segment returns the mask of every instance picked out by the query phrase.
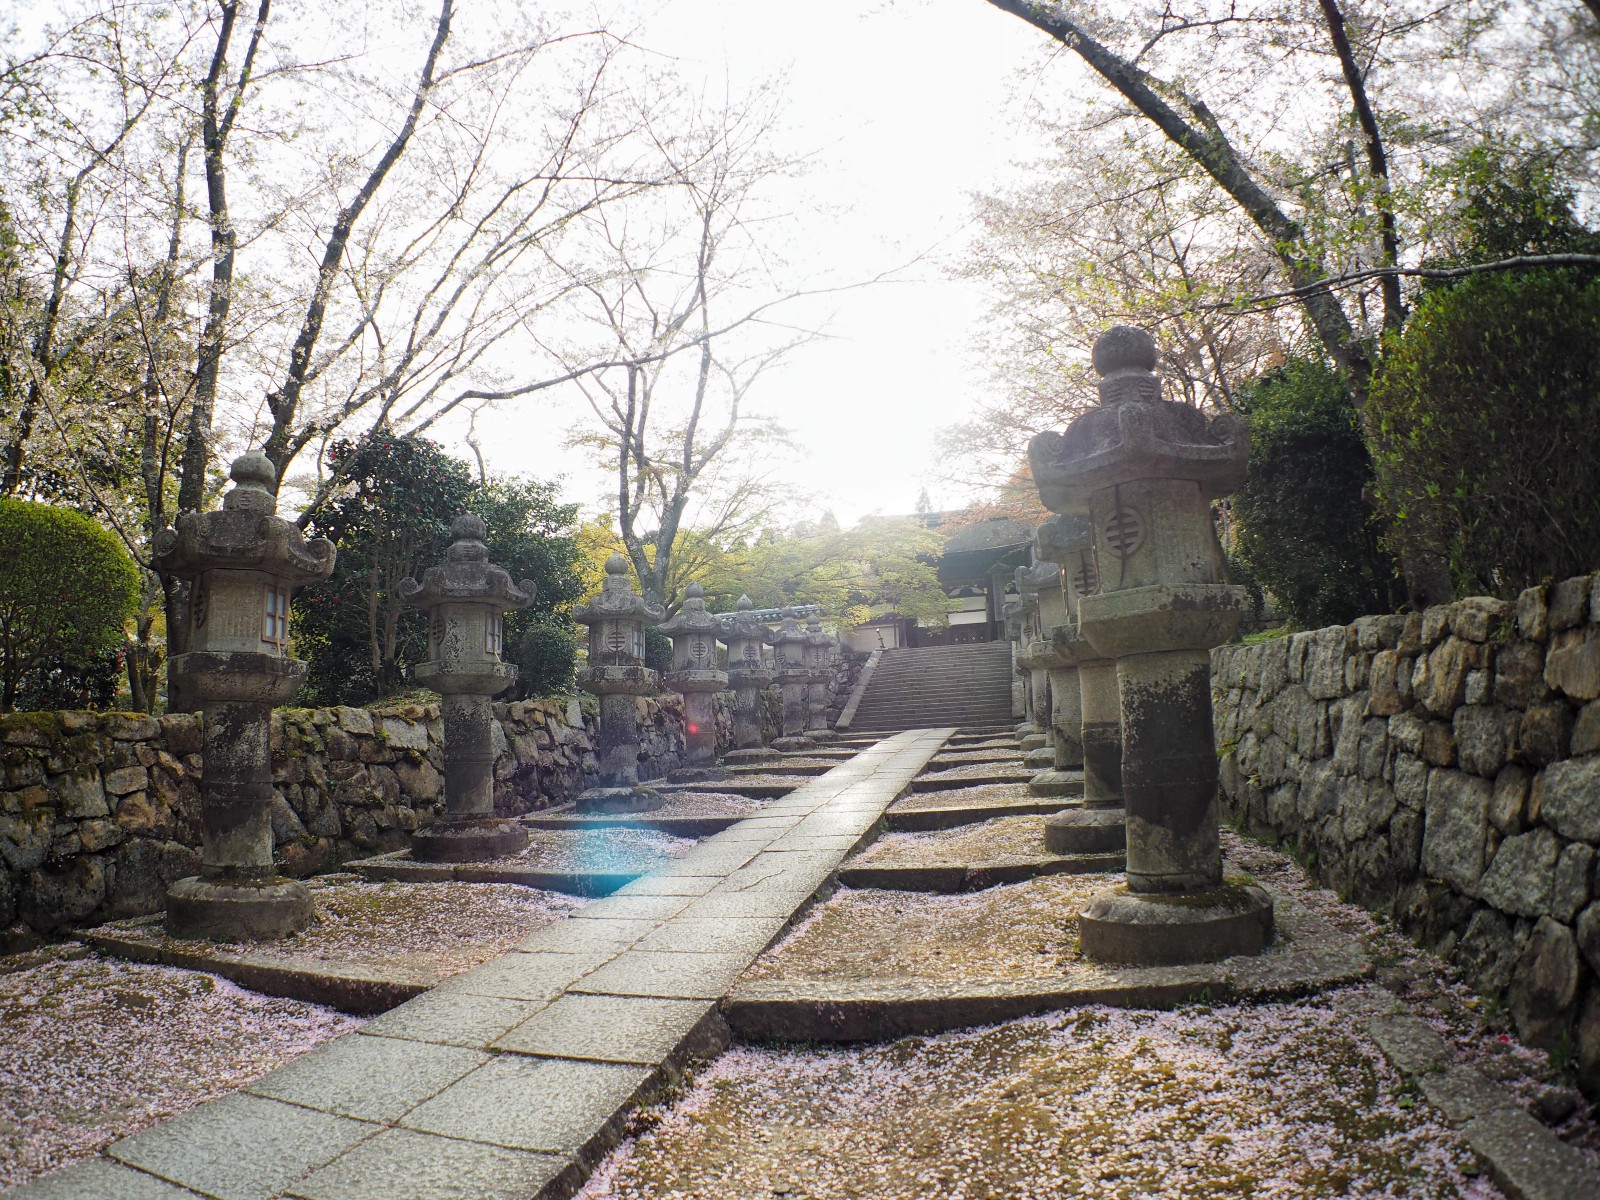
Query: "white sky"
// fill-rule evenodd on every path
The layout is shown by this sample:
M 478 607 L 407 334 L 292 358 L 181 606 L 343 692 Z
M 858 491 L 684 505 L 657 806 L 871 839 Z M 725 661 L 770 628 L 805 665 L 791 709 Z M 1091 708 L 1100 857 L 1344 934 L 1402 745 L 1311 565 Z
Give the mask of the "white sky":
M 847 525 L 870 512 L 910 512 L 925 481 L 936 506 L 962 502 L 927 476 L 934 465 L 933 431 L 965 416 L 975 397 L 989 387 L 987 370 L 970 349 L 970 337 L 985 307 L 981 287 L 947 278 L 943 265 L 959 259 L 970 229 L 969 192 L 994 187 L 1031 148 L 1019 139 L 1018 72 L 1039 61 L 1043 36 L 979 0 L 817 0 L 783 5 L 754 0 L 669 0 L 641 7 L 636 42 L 675 57 L 684 77 L 705 76 L 735 93 L 748 84 L 787 74 L 789 152 L 819 152 L 813 168 L 795 186 L 836 210 L 783 252 L 821 278 L 864 278 L 932 251 L 902 282 L 849 291 L 787 314 L 805 324 L 824 323 L 830 338 L 802 347 L 760 381 L 751 406 L 788 426 L 800 447 L 789 477 Z M 595 511 L 608 483 L 561 445 L 566 429 L 584 417 L 581 402 L 567 397 L 479 417 L 480 438 L 490 469 L 566 477 L 566 496 Z

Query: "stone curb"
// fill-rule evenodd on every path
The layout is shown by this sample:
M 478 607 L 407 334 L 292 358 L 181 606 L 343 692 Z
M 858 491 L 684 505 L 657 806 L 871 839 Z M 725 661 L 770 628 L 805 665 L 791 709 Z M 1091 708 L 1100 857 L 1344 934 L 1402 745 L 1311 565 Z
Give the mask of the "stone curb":
M 385 1012 L 431 989 L 438 981 L 433 977 L 379 974 L 351 969 L 294 967 L 280 961 L 222 952 L 198 953 L 174 947 L 163 938 L 149 939 L 131 931 L 107 932 L 104 928 L 82 931 L 81 937 L 100 951 L 130 961 L 198 971 L 222 977 L 248 989 L 267 995 L 326 1005 L 354 1015 L 370 1015 Z
M 1460 1059 L 1430 1023 L 1400 1009 L 1366 1020 L 1362 1026 L 1396 1070 L 1417 1087 L 1449 1124 L 1461 1131 L 1471 1148 L 1483 1161 L 1494 1183 L 1512 1200 L 1577 1200 L 1581 1197 L 1600 1197 L 1600 1172 L 1590 1167 L 1581 1152 L 1565 1143 L 1517 1103 L 1511 1095 Z
M 956 806 L 892 810 L 885 814 L 885 825 L 888 832 L 934 832 L 1007 816 L 1051 815 L 1073 806 L 1069 798 L 1050 797 L 993 805 Z
M 369 881 L 422 882 L 456 882 L 509 884 L 591 898 L 607 896 L 643 876 L 646 872 L 574 872 L 463 863 L 422 863 L 410 859 L 408 850 L 347 863 L 345 869 L 359 874 Z
M 701 838 L 713 835 L 733 826 L 754 813 L 739 813 L 722 816 L 654 816 L 643 814 L 545 816 L 522 818 L 522 825 L 533 829 L 580 832 L 593 830 L 632 829 L 660 832 L 684 838 Z
M 1343 935 L 1293 899 L 1274 891 L 1278 929 L 1300 946 L 1261 958 L 1240 958 L 1174 967 L 1119 967 L 1095 963 L 1055 977 L 987 981 L 879 980 L 770 980 L 733 988 L 721 1006 L 736 1039 L 773 1042 L 848 1042 L 888 1040 L 1010 1020 L 1059 1009 L 1092 1004 L 1132 1008 L 1170 1008 L 1188 1001 L 1220 1002 L 1292 998 L 1361 980 L 1372 973 L 1364 945 Z
M 883 655 L 883 650 L 874 650 L 870 654 L 859 675 L 846 704 L 834 724 L 836 730 L 848 730 L 870 682 Z
M 962 864 L 933 864 L 921 866 L 867 865 L 842 867 L 837 880 L 842 886 L 947 894 L 966 892 L 1053 875 L 1119 872 L 1125 869 L 1125 854 L 1093 854 L 1068 856 L 1048 855 L 1020 861 Z

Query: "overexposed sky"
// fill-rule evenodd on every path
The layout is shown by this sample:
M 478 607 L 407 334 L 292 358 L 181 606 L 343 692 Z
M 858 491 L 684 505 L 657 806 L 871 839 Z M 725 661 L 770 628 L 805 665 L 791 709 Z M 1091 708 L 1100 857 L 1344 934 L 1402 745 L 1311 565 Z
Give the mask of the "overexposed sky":
M 626 1 L 625 11 L 636 16 L 635 41 L 674 59 L 681 74 L 736 93 L 754 83 L 785 75 L 785 153 L 814 153 L 812 168 L 793 184 L 796 211 L 828 210 L 790 230 L 781 251 L 803 281 L 865 279 L 924 256 L 897 281 L 799 303 L 784 316 L 830 336 L 802 347 L 761 379 L 750 407 L 776 417 L 793 432 L 799 448 L 786 469 L 790 481 L 817 496 L 812 514 L 828 508 L 847 525 L 868 512 L 910 512 L 933 464 L 935 428 L 964 418 L 975 397 L 989 387 L 987 367 L 974 356 L 969 340 L 986 303 L 981 287 L 948 278 L 945 267 L 961 259 L 971 222 L 970 192 L 998 186 L 1031 150 L 1020 114 L 1028 85 L 1018 74 L 1041 59 L 1044 38 L 980 0 L 814 0 L 798 5 L 701 0 Z M 480 439 L 491 469 L 567 476 L 566 496 L 594 508 L 610 487 L 561 443 L 567 429 L 587 413 L 578 397 L 540 399 L 479 417 Z M 927 480 L 936 506 L 961 501 Z

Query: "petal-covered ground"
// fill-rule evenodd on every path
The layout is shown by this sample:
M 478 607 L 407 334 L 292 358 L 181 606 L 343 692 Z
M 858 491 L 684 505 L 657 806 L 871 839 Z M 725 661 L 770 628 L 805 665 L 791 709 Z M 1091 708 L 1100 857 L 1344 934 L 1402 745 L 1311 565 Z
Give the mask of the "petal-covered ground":
M 530 829 L 528 846 L 517 854 L 498 859 L 487 865 L 554 871 L 607 873 L 652 870 L 666 860 L 682 855 L 694 847 L 694 840 L 677 837 L 655 830 L 614 827 L 579 830 Z
M 791 1200 L 1093 1197 L 1115 1200 L 1243 1197 L 1318 1200 L 1322 1198 L 1498 1198 L 1460 1137 L 1408 1093 L 1374 1046 L 1351 1034 L 1351 1016 L 1338 993 L 1297 1004 L 1152 1012 L 1089 1008 L 978 1030 L 866 1048 L 798 1051 L 737 1048 L 703 1072 L 687 1099 L 609 1158 L 581 1194 L 582 1200 L 783 1195 Z
M 0 976 L 0 1188 L 10 1187 L 84 1157 L 112 1141 L 207 1100 L 227 1094 L 324 1041 L 360 1026 L 360 1020 L 321 1006 L 262 996 L 206 974 L 89 957 L 72 961 L 55 961 Z
M 344 882 L 312 888 L 319 920 L 311 929 L 276 942 L 222 945 L 223 949 L 257 958 L 280 958 L 301 965 L 320 962 L 447 976 L 471 968 L 510 949 L 538 929 L 582 907 L 584 899 L 509 884 L 443 883 L 370 883 Z
M 1052 854 L 1044 842 L 1044 816 L 1019 814 L 928 833 L 890 833 L 882 835 L 865 851 L 850 860 L 850 866 L 912 866 L 954 864 L 987 864 L 1033 860 Z

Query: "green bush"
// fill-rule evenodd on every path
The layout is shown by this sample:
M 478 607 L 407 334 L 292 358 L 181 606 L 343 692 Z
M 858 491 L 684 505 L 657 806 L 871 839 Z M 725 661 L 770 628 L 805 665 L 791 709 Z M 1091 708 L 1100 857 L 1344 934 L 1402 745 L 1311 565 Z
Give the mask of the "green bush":
M 1296 359 L 1240 390 L 1236 403 L 1251 427 L 1251 454 L 1246 482 L 1233 498 L 1232 507 L 1238 526 L 1238 556 L 1251 576 L 1276 599 L 1297 626 L 1311 628 L 1346 623 L 1363 614 L 1394 611 L 1404 596 L 1394 563 L 1381 547 L 1381 528 L 1365 495 L 1373 477 L 1372 465 L 1349 394 L 1335 370 L 1316 360 Z
M 60 702 L 108 704 L 116 689 L 106 694 L 107 669 L 124 642 L 124 626 L 137 605 L 139 581 L 136 565 L 116 538 L 90 518 L 73 510 L 11 499 L 0 499 L 0 598 L 0 712 L 20 707 L 56 707 Z
M 1590 571 L 1600 565 L 1600 280 L 1569 269 L 1483 274 L 1423 296 L 1403 332 L 1388 343 L 1371 391 L 1369 424 L 1381 509 L 1407 536 L 1439 548 L 1447 557 L 1457 592 L 1510 596 L 1528 585 Z
M 576 636 L 570 625 L 535 619 L 526 625 L 507 645 L 506 659 L 518 667 L 518 692 L 522 698 L 552 696 L 572 691 L 578 645 Z

